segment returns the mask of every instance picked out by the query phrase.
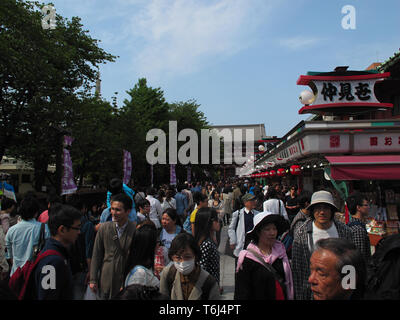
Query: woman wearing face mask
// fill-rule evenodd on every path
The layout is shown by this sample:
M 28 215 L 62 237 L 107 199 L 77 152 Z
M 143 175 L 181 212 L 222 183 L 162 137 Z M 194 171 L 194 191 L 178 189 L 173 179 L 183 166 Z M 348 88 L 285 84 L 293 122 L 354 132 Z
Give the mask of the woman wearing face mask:
M 246 250 L 242 250 L 239 255 L 236 272 L 235 292 L 234 297 L 235 300 L 293 300 L 293 282 L 291 269 L 284 245 L 279 241 L 275 239 L 288 228 L 288 224 L 282 216 L 268 212 L 264 212 L 257 214 L 254 218 L 254 226 L 252 230 L 248 232 L 246 236 L 252 239 Z
M 180 233 L 173 240 L 168 254 L 173 263 L 163 269 L 160 279 L 160 292 L 165 295 L 169 296 L 173 300 L 216 300 L 220 299 L 219 288 L 217 282 L 213 276 L 199 266 L 200 254 L 200 249 L 193 236 L 187 233 Z

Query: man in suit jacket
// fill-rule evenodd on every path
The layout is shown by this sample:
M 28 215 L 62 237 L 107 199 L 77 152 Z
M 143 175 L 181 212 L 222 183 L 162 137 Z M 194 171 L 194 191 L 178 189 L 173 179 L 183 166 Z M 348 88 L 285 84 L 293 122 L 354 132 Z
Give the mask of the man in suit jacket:
M 338 209 L 334 203 L 332 195 L 327 191 L 319 191 L 312 194 L 311 203 L 307 208 L 311 214 L 310 218 L 295 231 L 292 250 L 292 269 L 294 284 L 295 300 L 311 300 L 312 294 L 308 280 L 310 274 L 310 259 L 318 240 L 329 238 L 343 238 L 353 242 L 351 229 L 344 224 L 334 219 L 334 214 Z
M 96 236 L 93 252 L 90 273 L 90 287 L 93 292 L 98 292 L 98 296 L 102 299 L 110 299 L 116 295 L 121 289 L 124 283 L 124 274 L 126 262 L 131 244 L 136 228 L 136 222 L 129 221 L 128 217 L 132 207 L 132 200 L 125 194 L 121 193 L 116 195 L 111 198 L 111 207 L 112 221 L 107 222 L 102 224 Z

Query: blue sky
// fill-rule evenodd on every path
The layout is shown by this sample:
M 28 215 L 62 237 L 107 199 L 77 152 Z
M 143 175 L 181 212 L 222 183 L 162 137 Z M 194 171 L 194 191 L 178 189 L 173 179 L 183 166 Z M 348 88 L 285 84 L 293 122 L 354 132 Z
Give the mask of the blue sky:
M 103 97 L 110 101 L 114 93 L 118 91 L 118 105 L 122 106 L 124 99 L 128 98 L 126 91 L 132 88 L 140 77 L 146 77 L 149 86 L 161 88 L 167 101 L 172 102 L 195 99 L 210 123 L 215 125 L 264 123 L 267 135 L 282 136 L 300 121 L 307 119 L 310 115 L 299 115 L 298 111 L 302 106 L 298 99 L 299 93 L 308 87 L 295 85 L 298 77 L 310 71 L 332 71 L 336 66 L 347 65 L 353 70 L 363 70 L 372 63 L 384 61 L 400 49 L 400 0 L 392 0 L 195 0 L 52 0 L 58 14 L 66 17 L 79 16 L 92 37 L 101 40 L 100 46 L 108 52 L 120 56 L 115 63 L 109 63 L 100 67 Z M 346 30 L 342 28 L 342 8 L 345 4 L 354 6 L 356 15 L 356 30 Z

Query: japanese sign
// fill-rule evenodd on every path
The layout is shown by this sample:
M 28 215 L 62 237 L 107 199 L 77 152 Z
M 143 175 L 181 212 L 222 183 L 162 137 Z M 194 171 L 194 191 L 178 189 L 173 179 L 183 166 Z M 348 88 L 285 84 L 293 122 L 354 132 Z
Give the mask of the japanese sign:
M 298 85 L 309 85 L 313 90 L 315 98 L 311 104 L 307 104 L 299 110 L 300 114 L 317 112 L 324 112 L 327 108 L 358 107 L 381 108 L 393 108 L 393 103 L 381 103 L 375 95 L 375 84 L 390 76 L 389 72 L 378 74 L 373 73 L 347 76 L 325 75 L 301 75 L 297 82 Z
M 365 102 L 372 103 L 379 103 L 374 93 L 374 86 L 376 79 L 371 80 L 365 80 L 343 81 L 314 81 L 315 85 L 316 85 L 318 90 L 318 94 L 316 100 L 313 104 L 341 103 L 361 103 Z
M 386 132 L 384 133 L 379 133 L 359 134 L 354 137 L 354 152 L 380 152 L 391 151 L 400 152 L 400 132 L 395 133 L 391 132 Z

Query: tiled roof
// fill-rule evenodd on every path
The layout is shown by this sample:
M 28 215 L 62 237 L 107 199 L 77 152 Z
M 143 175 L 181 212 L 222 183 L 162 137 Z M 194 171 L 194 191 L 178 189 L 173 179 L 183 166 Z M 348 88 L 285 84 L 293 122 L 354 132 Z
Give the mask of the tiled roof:
M 367 72 L 369 70 L 374 70 L 378 68 L 381 64 L 382 63 L 376 62 L 374 63 L 373 63 L 368 67 L 366 68 Z
M 394 54 L 394 55 L 390 57 L 384 62 L 383 62 L 379 68 L 380 71 L 387 71 L 390 67 L 399 62 L 400 62 L 400 51 L 395 53 Z

